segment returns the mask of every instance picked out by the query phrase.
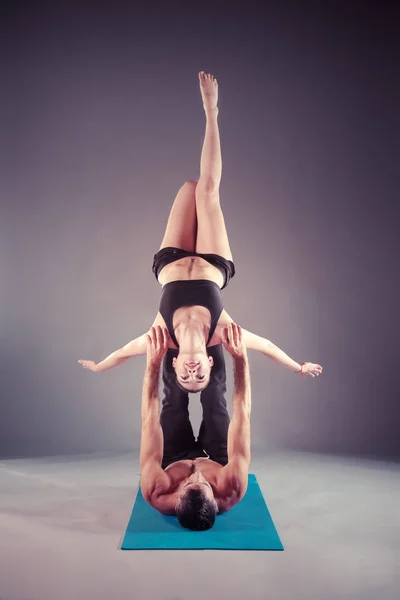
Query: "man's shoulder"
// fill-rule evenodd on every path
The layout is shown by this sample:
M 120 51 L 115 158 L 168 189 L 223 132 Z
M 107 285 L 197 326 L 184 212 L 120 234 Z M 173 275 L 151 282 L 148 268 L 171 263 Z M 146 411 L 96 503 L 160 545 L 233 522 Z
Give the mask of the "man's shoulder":
M 216 499 L 220 510 L 220 512 L 225 512 L 231 508 L 243 498 L 247 490 L 248 480 L 248 463 L 245 459 L 238 457 L 228 462 L 228 464 L 221 469 L 219 476 L 218 494 Z
M 142 495 L 148 503 L 160 512 L 164 514 L 175 514 L 176 494 L 171 489 L 171 481 L 168 473 L 159 466 L 154 468 L 150 465 L 146 465 L 146 467 L 142 469 L 141 484 Z
M 163 494 L 151 496 L 149 503 L 152 506 L 161 513 L 167 515 L 175 515 L 176 511 L 175 509 L 177 502 L 177 497 L 176 493 L 172 492 Z
M 142 494 L 146 501 L 149 502 L 151 498 L 168 492 L 170 485 L 170 479 L 168 475 L 161 467 L 158 461 L 149 460 L 142 464 L 140 485 L 141 485 Z

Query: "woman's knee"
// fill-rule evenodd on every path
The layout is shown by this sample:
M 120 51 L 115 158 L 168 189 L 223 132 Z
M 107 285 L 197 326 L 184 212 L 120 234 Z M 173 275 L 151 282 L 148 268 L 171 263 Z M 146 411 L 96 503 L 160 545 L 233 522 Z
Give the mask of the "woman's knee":
M 211 205 L 215 204 L 219 204 L 219 184 L 215 182 L 211 179 L 201 179 L 197 182 L 196 191 L 196 200 L 199 201 L 206 202 Z
M 195 193 L 197 185 L 198 182 L 194 180 L 189 180 L 185 181 L 181 188 L 183 190 L 190 191 L 194 193 Z

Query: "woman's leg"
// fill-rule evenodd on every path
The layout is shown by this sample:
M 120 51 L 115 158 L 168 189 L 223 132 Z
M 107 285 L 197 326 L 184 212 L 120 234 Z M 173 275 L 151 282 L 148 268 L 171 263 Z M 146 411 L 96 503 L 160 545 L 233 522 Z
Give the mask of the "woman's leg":
M 170 212 L 164 237 L 161 244 L 160 249 L 167 247 L 175 247 L 189 251 L 195 251 L 196 236 L 197 230 L 196 202 L 195 198 L 196 182 L 192 181 L 186 181 L 178 192 Z
M 196 251 L 202 253 L 213 253 L 218 254 L 231 261 L 232 256 L 223 215 L 220 204 L 219 191 L 222 169 L 222 163 L 218 122 L 218 83 L 212 76 L 201 72 L 199 76 L 200 86 L 206 118 L 206 125 L 205 136 L 201 155 L 200 170 L 200 176 L 196 189 L 197 230 Z

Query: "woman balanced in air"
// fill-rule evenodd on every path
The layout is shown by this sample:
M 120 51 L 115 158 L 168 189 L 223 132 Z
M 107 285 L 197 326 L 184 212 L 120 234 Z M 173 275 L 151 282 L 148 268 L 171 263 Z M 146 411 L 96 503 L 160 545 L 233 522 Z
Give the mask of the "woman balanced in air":
M 222 306 L 221 291 L 235 274 L 235 270 L 221 206 L 219 194 L 222 166 L 218 118 L 218 82 L 212 75 L 199 72 L 200 89 L 206 118 L 206 126 L 200 164 L 200 176 L 198 181 L 186 181 L 180 189 L 174 201 L 160 249 L 154 257 L 153 271 L 162 288 L 159 310 L 152 325 L 167 328 L 170 336 L 168 343 L 169 348 L 178 348 L 179 352 L 172 364 L 175 371 L 178 385 L 186 391 L 198 392 L 208 385 L 214 358 L 208 355 L 207 348 L 222 343 L 223 335 L 232 319 Z M 300 363 L 290 357 L 269 340 L 242 329 L 243 342 L 248 349 L 258 350 L 274 361 L 305 376 L 317 377 L 322 371 L 321 365 L 308 362 Z M 84 369 L 96 372 L 102 372 L 121 364 L 135 355 L 145 355 L 147 351 L 147 334 L 151 327 L 143 335 L 129 342 L 98 363 L 88 360 L 78 360 Z

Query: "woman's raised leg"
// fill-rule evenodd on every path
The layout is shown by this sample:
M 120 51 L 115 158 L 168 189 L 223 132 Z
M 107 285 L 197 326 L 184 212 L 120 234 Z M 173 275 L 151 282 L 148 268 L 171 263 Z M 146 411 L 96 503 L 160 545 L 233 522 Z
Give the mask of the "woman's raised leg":
M 195 251 L 197 227 L 196 204 L 195 195 L 196 185 L 196 181 L 186 181 L 179 190 L 172 206 L 166 228 L 165 234 L 161 244 L 160 249 L 167 247 L 175 247 L 189 251 Z
M 219 191 L 222 169 L 222 163 L 219 130 L 218 125 L 218 84 L 216 79 L 211 75 L 199 72 L 200 87 L 206 118 L 205 136 L 201 153 L 200 170 L 200 176 L 196 189 L 197 232 L 196 251 L 202 253 L 213 253 L 218 254 L 231 261 L 232 257 L 223 214 L 220 204 Z

